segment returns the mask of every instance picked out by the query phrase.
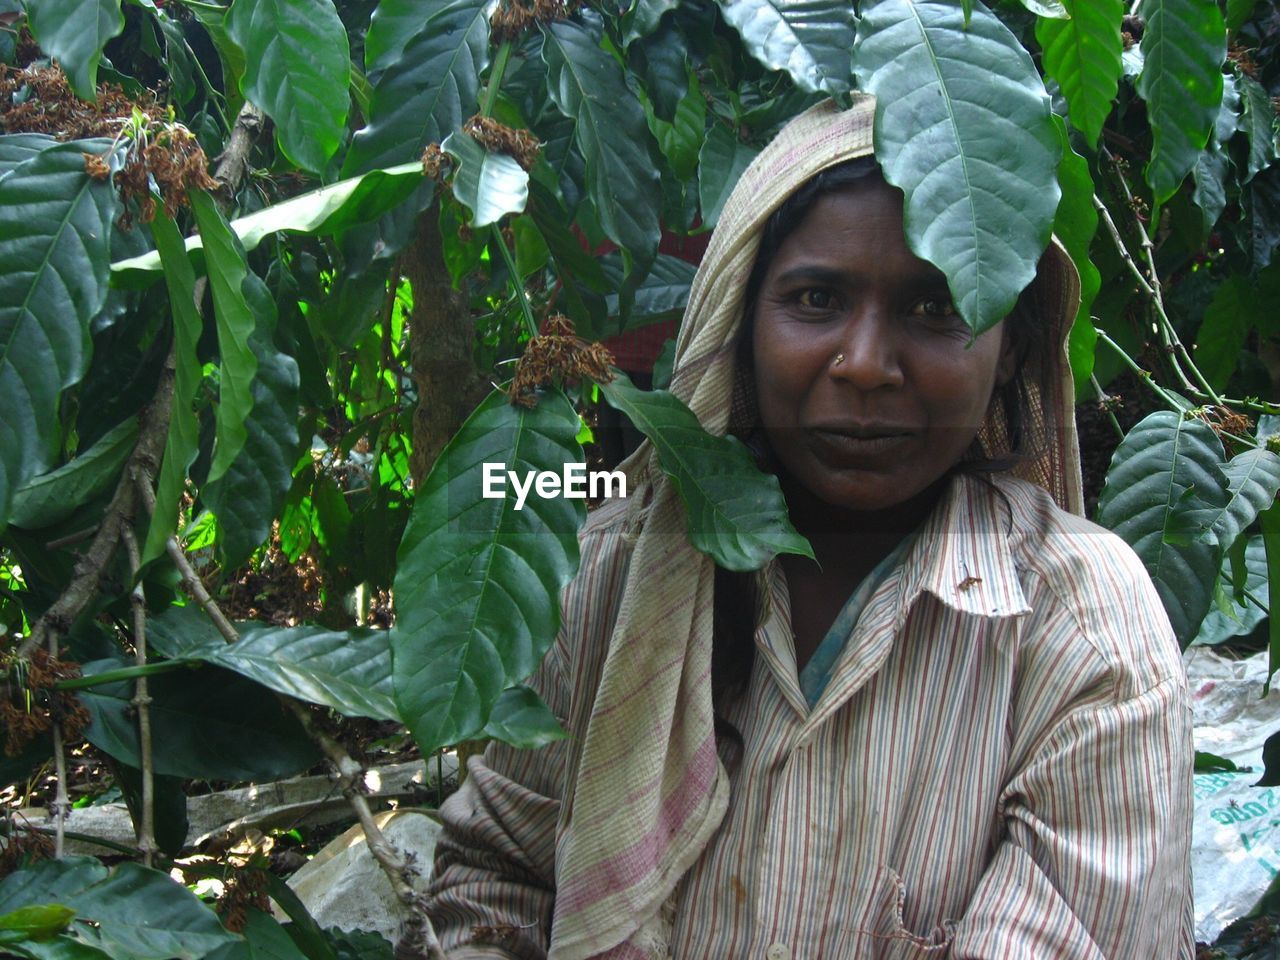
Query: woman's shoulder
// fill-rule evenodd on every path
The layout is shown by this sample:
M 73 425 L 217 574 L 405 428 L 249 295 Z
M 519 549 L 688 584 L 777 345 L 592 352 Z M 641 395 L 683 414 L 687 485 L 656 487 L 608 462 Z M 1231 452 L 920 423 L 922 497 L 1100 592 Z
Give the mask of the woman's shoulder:
M 1180 651 L 1161 598 L 1141 559 L 1123 539 L 1099 525 L 1059 508 L 1043 488 L 1017 478 L 1001 477 L 994 484 L 1011 515 L 1010 548 L 1033 616 L 1073 623 L 1081 637 L 1109 664 L 1129 675 L 1136 686 L 1183 673 Z

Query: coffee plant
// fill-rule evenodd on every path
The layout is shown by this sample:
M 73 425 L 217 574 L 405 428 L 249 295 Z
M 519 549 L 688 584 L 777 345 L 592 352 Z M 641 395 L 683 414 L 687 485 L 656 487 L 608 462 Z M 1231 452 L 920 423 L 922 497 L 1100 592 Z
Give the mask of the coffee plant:
M 904 191 L 910 245 L 945 272 L 961 315 L 979 333 L 1007 314 L 1053 233 L 1076 261 L 1085 294 L 1069 343 L 1099 521 L 1127 539 L 1147 566 L 1183 645 L 1255 642 L 1280 666 L 1280 621 L 1268 617 L 1269 584 L 1280 575 L 1280 313 L 1278 124 L 1280 9 L 1270 0 L 823 0 L 0 0 L 0 616 L 5 746 L 0 778 L 14 792 L 48 778 L 52 827 L 7 821 L 0 896 L 0 950 L 29 958 L 391 957 L 391 944 L 321 931 L 276 877 L 219 863 L 183 866 L 187 876 L 232 876 L 240 898 L 218 917 L 166 873 L 186 842 L 186 785 L 272 780 L 328 763 L 398 894 L 411 905 L 410 865 L 374 825 L 351 741 L 362 722 L 402 723 L 425 754 L 481 737 L 534 748 L 562 734 L 550 711 L 524 683 L 556 636 L 559 592 L 575 573 L 583 500 L 484 498 L 484 463 L 553 473 L 585 460 L 597 406 L 605 403 L 650 438 L 685 499 L 691 541 L 728 569 L 747 570 L 809 546 L 790 526 L 779 489 L 736 440 L 708 435 L 672 393 L 633 385 L 600 342 L 678 318 L 686 300 L 700 237 L 712 229 L 737 176 L 788 118 L 824 98 L 876 94 L 876 153 L 888 179 Z M 69 756 L 88 745 L 107 762 L 134 815 L 138 842 L 113 864 L 64 855 Z M 405 950 L 439 955 L 426 924 L 405 932 Z M 283 926 L 260 909 L 269 895 L 291 915 Z M 1257 942 L 1236 936 L 1226 955 L 1256 955 Z M 1262 782 L 1280 782 L 1280 738 L 1273 757 Z

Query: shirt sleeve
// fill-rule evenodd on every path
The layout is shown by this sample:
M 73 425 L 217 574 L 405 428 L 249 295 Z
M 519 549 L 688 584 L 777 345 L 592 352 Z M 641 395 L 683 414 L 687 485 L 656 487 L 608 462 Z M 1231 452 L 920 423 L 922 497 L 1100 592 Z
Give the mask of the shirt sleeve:
M 1079 708 L 1065 717 L 1026 766 L 1012 778 L 1003 795 L 1005 835 L 956 930 L 950 956 L 956 960 L 1002 960 L 1009 957 L 1050 960 L 1129 960 L 1189 960 L 1194 954 L 1189 855 L 1192 794 L 1190 708 L 1184 679 L 1174 676 L 1127 700 Z
M 521 750 L 494 741 L 481 756 L 471 757 L 464 784 L 439 808 L 442 830 L 435 849 L 434 878 L 428 890 L 426 913 L 448 958 L 517 958 L 521 960 L 545 960 L 554 902 L 554 861 L 560 785 L 564 764 L 564 740 L 536 750 Z M 559 717 L 555 666 L 550 657 L 532 683 Z

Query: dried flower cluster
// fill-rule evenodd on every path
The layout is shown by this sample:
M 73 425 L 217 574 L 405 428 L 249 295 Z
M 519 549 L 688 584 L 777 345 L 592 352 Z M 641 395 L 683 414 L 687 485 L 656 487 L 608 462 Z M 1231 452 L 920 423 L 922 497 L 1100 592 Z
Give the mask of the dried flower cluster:
M 126 206 L 118 222 L 123 230 L 133 226 L 128 200 L 136 200 L 139 220 L 148 224 L 155 216 L 156 204 L 150 185 L 151 179 L 159 189 L 166 216 L 173 217 L 188 201 L 188 192 L 192 190 L 216 190 L 220 184 L 207 174 L 207 158 L 193 135 L 184 126 L 166 125 L 144 146 L 134 145 L 116 179 L 117 187 Z
M 0 720 L 4 727 L 6 756 L 18 756 L 38 736 L 50 731 L 55 721 L 60 723 L 66 742 L 80 741 L 84 729 L 90 721 L 89 711 L 70 693 L 53 690 L 56 682 L 80 676 L 79 664 L 51 658 L 48 651 L 38 647 L 18 673 L 18 683 L 8 683 L 8 695 L 0 699 Z
M 464 122 L 463 130 L 475 140 L 491 152 L 499 152 L 509 155 L 526 171 L 531 170 L 538 158 L 542 145 L 530 131 L 509 127 L 492 118 L 476 115 Z
M 494 12 L 490 21 L 490 40 L 496 45 L 509 41 L 516 41 L 537 23 L 548 23 L 567 18 L 578 6 L 578 0 L 531 0 L 527 5 L 519 0 L 505 0 Z
M 614 377 L 611 369 L 615 359 L 601 343 L 590 343 L 575 334 L 572 324 L 566 317 L 556 314 L 546 322 L 546 333 L 530 339 L 517 365 L 515 375 L 507 393 L 512 404 L 531 408 L 536 405 L 536 392 L 538 388 L 554 380 L 570 380 L 589 379 L 599 383 L 610 382 Z
M 167 117 L 167 108 L 148 91 L 141 100 L 130 99 L 118 85 L 99 85 L 96 104 L 80 100 L 71 90 L 62 71 L 56 67 L 31 68 L 19 70 L 0 64 L 0 129 L 7 133 L 44 133 L 65 141 L 93 137 L 115 137 L 132 119 L 136 111 L 152 122 L 161 123 Z M 15 103 L 15 95 L 21 95 L 21 102 Z
M 10 830 L 0 851 L 0 878 L 5 877 L 23 867 L 40 860 L 52 859 L 55 852 L 54 841 L 44 834 L 31 830 L 15 832 L 11 823 Z
M 452 167 L 452 158 L 443 152 L 439 143 L 429 143 L 426 147 L 421 158 L 424 176 L 437 182 L 443 182 Z
M 264 913 L 271 913 L 271 905 L 267 892 L 268 876 L 261 868 L 247 867 L 237 871 L 225 881 L 224 892 L 218 900 L 215 909 L 227 929 L 237 933 L 243 933 L 248 921 L 247 910 L 252 907 Z

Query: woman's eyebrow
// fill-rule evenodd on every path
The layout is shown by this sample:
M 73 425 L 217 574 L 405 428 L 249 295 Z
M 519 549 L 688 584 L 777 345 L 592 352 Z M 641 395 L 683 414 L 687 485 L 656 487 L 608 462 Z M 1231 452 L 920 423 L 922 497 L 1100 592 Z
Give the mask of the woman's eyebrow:
M 778 273 L 772 282 L 787 285 L 806 282 L 833 286 L 863 279 L 857 271 L 852 272 L 833 267 L 811 264 L 800 264 Z M 920 269 L 911 271 L 897 278 L 901 287 L 920 290 L 932 294 L 950 292 L 944 273 L 925 263 Z

